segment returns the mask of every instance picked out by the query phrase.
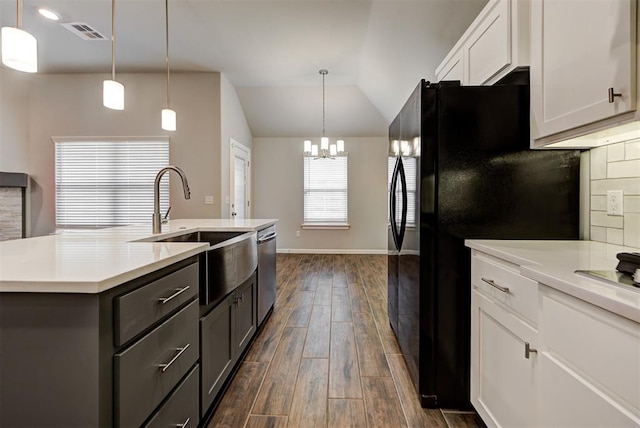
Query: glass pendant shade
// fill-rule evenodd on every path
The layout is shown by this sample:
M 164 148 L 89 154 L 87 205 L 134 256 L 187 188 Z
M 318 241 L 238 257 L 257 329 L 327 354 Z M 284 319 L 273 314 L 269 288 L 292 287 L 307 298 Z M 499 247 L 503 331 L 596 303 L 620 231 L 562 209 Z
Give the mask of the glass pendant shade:
M 345 149 L 344 142 L 344 140 L 337 140 L 337 152 L 339 153 L 343 153 Z
M 335 144 L 331 144 L 330 147 L 330 155 L 332 156 L 336 156 L 337 154 L 337 149 Z
M 312 143 L 311 140 L 305 140 L 304 143 L 304 153 L 308 153 L 311 152 L 311 147 Z
M 176 131 L 176 111 L 169 109 L 163 109 L 161 113 L 162 123 L 162 129 L 169 131 Z
M 1 31 L 2 41 L 2 63 L 6 66 L 22 72 L 37 73 L 37 42 L 36 38 L 27 32 L 18 28 L 10 27 L 3 27 Z
M 321 137 L 321 150 L 328 150 L 329 148 L 329 139 L 326 137 Z
M 103 83 L 103 105 L 108 108 L 116 110 L 124 110 L 124 85 L 116 81 L 112 80 L 105 80 Z
M 311 155 L 314 156 L 318 156 L 319 151 L 318 150 L 318 145 L 313 145 L 311 148 Z

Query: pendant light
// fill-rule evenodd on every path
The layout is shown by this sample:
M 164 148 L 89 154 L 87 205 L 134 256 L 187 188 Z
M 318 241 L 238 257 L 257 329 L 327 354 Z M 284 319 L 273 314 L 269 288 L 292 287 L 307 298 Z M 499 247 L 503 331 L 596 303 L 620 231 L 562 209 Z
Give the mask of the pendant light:
M 103 105 L 108 108 L 116 110 L 124 110 L 124 85 L 115 80 L 115 44 L 116 40 L 115 25 L 115 0 L 112 0 L 112 35 L 111 39 L 112 45 L 112 59 L 111 80 L 105 80 L 103 83 Z
M 167 76 L 167 83 L 166 98 L 167 96 L 166 108 L 161 111 L 161 121 L 163 130 L 172 131 L 176 131 L 176 112 L 170 108 L 170 73 L 169 50 L 169 29 L 168 6 L 168 0 L 165 0 L 165 35 Z
M 315 159 L 321 158 L 322 159 L 334 159 L 339 156 L 346 156 L 344 140 L 337 140 L 335 144 L 330 144 L 329 138 L 325 136 L 325 77 L 328 73 L 327 69 L 322 69 L 318 71 L 322 78 L 322 136 L 320 140 L 320 148 L 310 140 L 305 140 L 303 148 L 303 157 L 311 157 Z
M 37 63 L 37 42 L 36 38 L 27 32 L 21 29 L 22 25 L 22 0 L 17 0 L 17 23 L 16 27 L 4 27 L 1 29 L 2 43 L 2 63 L 8 67 L 19 71 L 31 73 L 36 73 L 38 68 Z

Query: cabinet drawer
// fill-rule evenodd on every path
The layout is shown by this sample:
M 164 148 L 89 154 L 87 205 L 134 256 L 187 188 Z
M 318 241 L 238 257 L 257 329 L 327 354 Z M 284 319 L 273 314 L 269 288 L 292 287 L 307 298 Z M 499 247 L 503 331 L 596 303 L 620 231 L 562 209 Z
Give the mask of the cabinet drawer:
M 197 365 L 178 386 L 167 399 L 167 400 L 149 421 L 145 424 L 145 428 L 190 427 L 197 427 L 199 420 L 198 407 L 199 379 L 199 366 Z
M 194 301 L 124 351 L 114 355 L 115 421 L 118 426 L 139 426 L 164 399 L 198 359 L 199 349 L 198 324 L 198 300 Z
M 596 389 L 633 413 L 640 422 L 640 327 L 637 323 L 546 287 L 542 287 L 541 334 L 548 354 L 559 361 L 580 378 L 582 383 L 592 384 L 591 389 Z
M 116 347 L 122 345 L 150 326 L 155 322 L 161 319 L 198 294 L 199 280 L 199 264 L 194 263 L 135 290 L 114 299 L 114 338 Z
M 534 326 L 537 324 L 538 310 L 537 305 L 538 285 L 536 281 L 526 278 L 519 274 L 506 268 L 474 254 L 472 258 L 472 283 L 474 287 L 510 308 L 518 314 L 531 322 Z

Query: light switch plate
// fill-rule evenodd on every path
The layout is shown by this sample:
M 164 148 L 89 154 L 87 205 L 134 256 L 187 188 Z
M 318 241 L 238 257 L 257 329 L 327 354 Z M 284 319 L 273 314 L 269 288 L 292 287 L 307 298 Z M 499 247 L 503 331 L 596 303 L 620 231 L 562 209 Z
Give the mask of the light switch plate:
M 207 205 L 213 205 L 214 201 L 214 197 L 212 196 L 205 196 L 205 201 L 203 202 Z
M 623 208 L 623 190 L 613 190 L 611 191 L 607 191 L 607 215 L 616 216 L 622 216 L 624 211 Z

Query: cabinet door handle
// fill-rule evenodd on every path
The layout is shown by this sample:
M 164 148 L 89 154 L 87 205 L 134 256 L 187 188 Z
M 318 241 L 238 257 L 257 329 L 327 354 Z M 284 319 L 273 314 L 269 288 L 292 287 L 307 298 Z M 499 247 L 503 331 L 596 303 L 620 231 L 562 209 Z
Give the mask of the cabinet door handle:
M 178 352 L 177 353 L 168 363 L 158 365 L 161 370 L 161 372 L 165 372 L 185 351 L 189 348 L 190 344 L 188 344 L 181 348 L 177 348 L 173 349 Z
M 187 418 L 185 422 L 181 424 L 176 424 L 175 426 L 179 428 L 186 428 L 186 427 L 190 421 L 190 418 Z
M 525 343 L 525 358 L 528 359 L 530 358 L 530 354 L 532 353 L 536 353 L 538 352 L 537 349 L 532 348 L 530 347 L 530 343 L 526 342 Z
M 175 293 L 168 297 L 164 298 L 162 297 L 157 299 L 161 304 L 165 304 L 179 295 L 186 291 L 190 288 L 190 286 L 186 286 L 182 288 L 177 288 Z
M 497 284 L 492 280 L 491 279 L 481 278 L 483 282 L 484 282 L 501 291 L 502 292 L 507 293 L 509 292 L 509 288 L 508 287 L 504 287 Z
M 234 304 L 238 305 L 239 303 L 243 303 L 244 301 L 244 294 L 243 294 L 239 297 L 235 297 L 234 302 Z
M 608 88 L 608 102 L 610 103 L 614 103 L 615 98 L 618 97 L 622 97 L 622 93 L 615 93 L 613 87 L 609 87 L 611 88 Z

